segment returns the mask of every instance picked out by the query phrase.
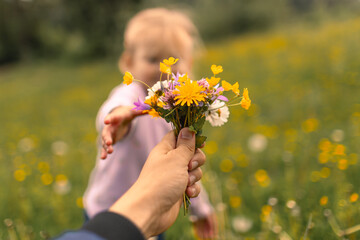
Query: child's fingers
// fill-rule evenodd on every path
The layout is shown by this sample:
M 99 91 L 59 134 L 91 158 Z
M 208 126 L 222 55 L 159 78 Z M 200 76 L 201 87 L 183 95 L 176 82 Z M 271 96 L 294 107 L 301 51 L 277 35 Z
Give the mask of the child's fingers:
M 102 131 L 102 144 L 103 146 L 107 145 L 108 146 L 112 145 L 113 141 L 111 134 L 111 126 L 108 125 L 104 127 Z
M 111 144 L 109 147 L 108 145 L 107 152 L 109 154 L 111 154 L 113 152 L 113 148 Z
M 104 118 L 104 123 L 106 124 L 110 124 L 111 122 L 112 117 L 110 114 L 108 115 Z
M 100 158 L 102 159 L 106 159 L 107 155 L 107 153 L 105 149 L 103 147 L 101 150 L 101 154 Z
M 201 149 L 196 149 L 194 156 L 193 156 L 188 165 L 188 170 L 190 171 L 198 167 L 203 165 L 204 164 L 206 160 L 206 156 Z

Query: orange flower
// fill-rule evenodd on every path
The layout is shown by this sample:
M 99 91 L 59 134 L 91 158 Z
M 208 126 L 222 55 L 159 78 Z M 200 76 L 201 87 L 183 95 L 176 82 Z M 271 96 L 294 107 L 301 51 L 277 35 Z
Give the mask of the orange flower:
M 251 104 L 251 99 L 249 98 L 248 89 L 246 88 L 244 88 L 243 96 L 241 101 L 240 103 L 243 108 L 247 110 L 248 110 Z
M 131 84 L 134 79 L 133 75 L 129 72 L 125 72 L 125 74 L 123 78 L 124 82 L 124 84 L 128 85 Z

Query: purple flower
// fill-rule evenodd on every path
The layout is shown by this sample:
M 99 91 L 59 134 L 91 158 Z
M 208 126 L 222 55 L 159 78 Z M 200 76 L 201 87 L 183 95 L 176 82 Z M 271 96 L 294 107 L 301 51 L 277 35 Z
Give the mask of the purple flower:
M 176 75 L 173 73 L 172 74 L 172 78 L 175 79 L 173 80 L 177 82 L 180 76 L 181 78 L 182 75 L 182 73 L 181 75 L 178 71 Z
M 219 100 L 226 101 L 227 103 L 228 100 L 225 96 L 222 95 L 218 96 L 217 100 L 218 99 Z
M 210 88 L 209 87 L 209 84 L 204 78 L 202 79 L 198 81 L 197 80 L 198 85 L 202 86 L 206 89 Z
M 219 92 L 223 92 L 224 90 L 224 88 L 222 87 L 218 87 L 216 90 L 215 94 L 219 94 Z
M 161 100 L 165 103 L 167 104 L 164 107 L 164 109 L 168 109 L 168 110 L 173 108 L 175 105 L 175 96 L 176 96 L 172 91 L 169 91 L 165 92 L 165 95 L 161 97 Z
M 134 104 L 136 107 L 131 110 L 148 110 L 152 108 L 147 104 L 146 104 L 138 98 L 138 102 L 134 102 Z

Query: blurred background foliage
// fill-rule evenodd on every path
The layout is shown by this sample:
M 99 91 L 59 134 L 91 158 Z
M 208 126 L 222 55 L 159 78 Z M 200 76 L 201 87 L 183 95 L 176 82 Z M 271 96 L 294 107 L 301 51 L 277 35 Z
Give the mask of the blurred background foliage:
M 94 125 L 96 113 L 112 88 L 123 80 L 116 63 L 122 49 L 122 35 L 126 21 L 140 9 L 157 6 L 180 7 L 190 12 L 203 37 L 206 51 L 195 63 L 195 76 L 210 76 L 210 64 L 221 64 L 225 71 L 219 76 L 229 81 L 238 81 L 241 87 L 248 87 L 253 104 L 248 111 L 238 108 L 232 108 L 229 122 L 221 128 L 204 127 L 208 139 L 205 149 L 209 162 L 204 166 L 203 181 L 218 216 L 220 240 L 284 239 L 360 239 L 360 148 L 360 58 L 360 34 L 359 1 L 351 0 L 266 0 L 251 0 L 121 1 L 21 0 L 0 0 L 0 146 L 0 181 L 2 185 L 0 193 L 0 239 L 13 240 L 46 239 L 68 229 L 78 228 L 83 224 L 82 196 L 88 181 L 89 174 L 95 163 L 97 134 Z M 166 232 L 167 239 L 195 239 L 189 221 L 180 214 L 176 224 Z
M 169 0 L 124 0 L 120 1 L 112 0 L 97 1 L 93 0 L 80 0 L 76 1 L 68 0 L 0 0 L 0 64 L 10 62 L 37 57 L 57 58 L 62 57 L 79 60 L 105 56 L 118 57 L 122 48 L 122 36 L 124 27 L 127 20 L 138 11 L 146 7 L 163 6 L 179 7 L 192 11 L 193 18 L 205 41 L 218 39 L 227 36 L 250 31 L 263 30 L 279 23 L 290 23 L 300 17 L 312 22 L 316 20 L 325 13 L 332 17 L 344 11 L 356 13 L 359 8 L 359 2 L 355 0 L 273 0 L 269 1 L 253 0 L 226 0 L 222 1 L 210 0 L 187 0 L 183 1 Z

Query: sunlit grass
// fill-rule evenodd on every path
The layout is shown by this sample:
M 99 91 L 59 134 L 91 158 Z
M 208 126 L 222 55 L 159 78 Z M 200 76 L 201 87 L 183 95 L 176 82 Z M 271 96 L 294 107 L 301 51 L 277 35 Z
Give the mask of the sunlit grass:
M 240 85 L 248 87 L 253 104 L 248 111 L 236 107 L 231 109 L 231 120 L 222 128 L 205 128 L 208 141 L 205 150 L 208 160 L 204 170 L 204 184 L 217 212 L 221 239 L 228 239 L 282 239 L 301 239 L 307 231 L 308 239 L 337 239 L 338 228 L 344 230 L 360 223 L 359 145 L 360 141 L 360 58 L 360 18 L 340 22 L 329 23 L 312 28 L 285 29 L 239 37 L 210 46 L 205 57 L 196 63 L 196 71 L 200 77 L 211 73 L 210 64 L 221 64 L 225 71 L 219 76 L 230 82 L 239 81 Z M 0 221 L 12 219 L 15 230 L 2 224 L 0 228 L 0 239 L 17 234 L 19 239 L 25 239 L 27 235 L 34 239 L 58 234 L 64 230 L 80 227 L 83 222 L 81 198 L 87 184 L 89 174 L 95 162 L 96 148 L 95 117 L 98 109 L 112 88 L 122 80 L 114 62 L 99 62 L 80 65 L 37 62 L 4 68 L 0 72 L 0 107 L 1 111 L 0 160 L 2 164 L 0 171 L 0 179 L 3 185 L 0 197 Z M 191 239 L 192 233 L 189 222 L 181 215 L 177 222 L 167 233 L 168 239 Z M 360 239 L 360 233 L 348 231 L 350 239 Z M 335 220 L 339 226 L 329 224 Z

